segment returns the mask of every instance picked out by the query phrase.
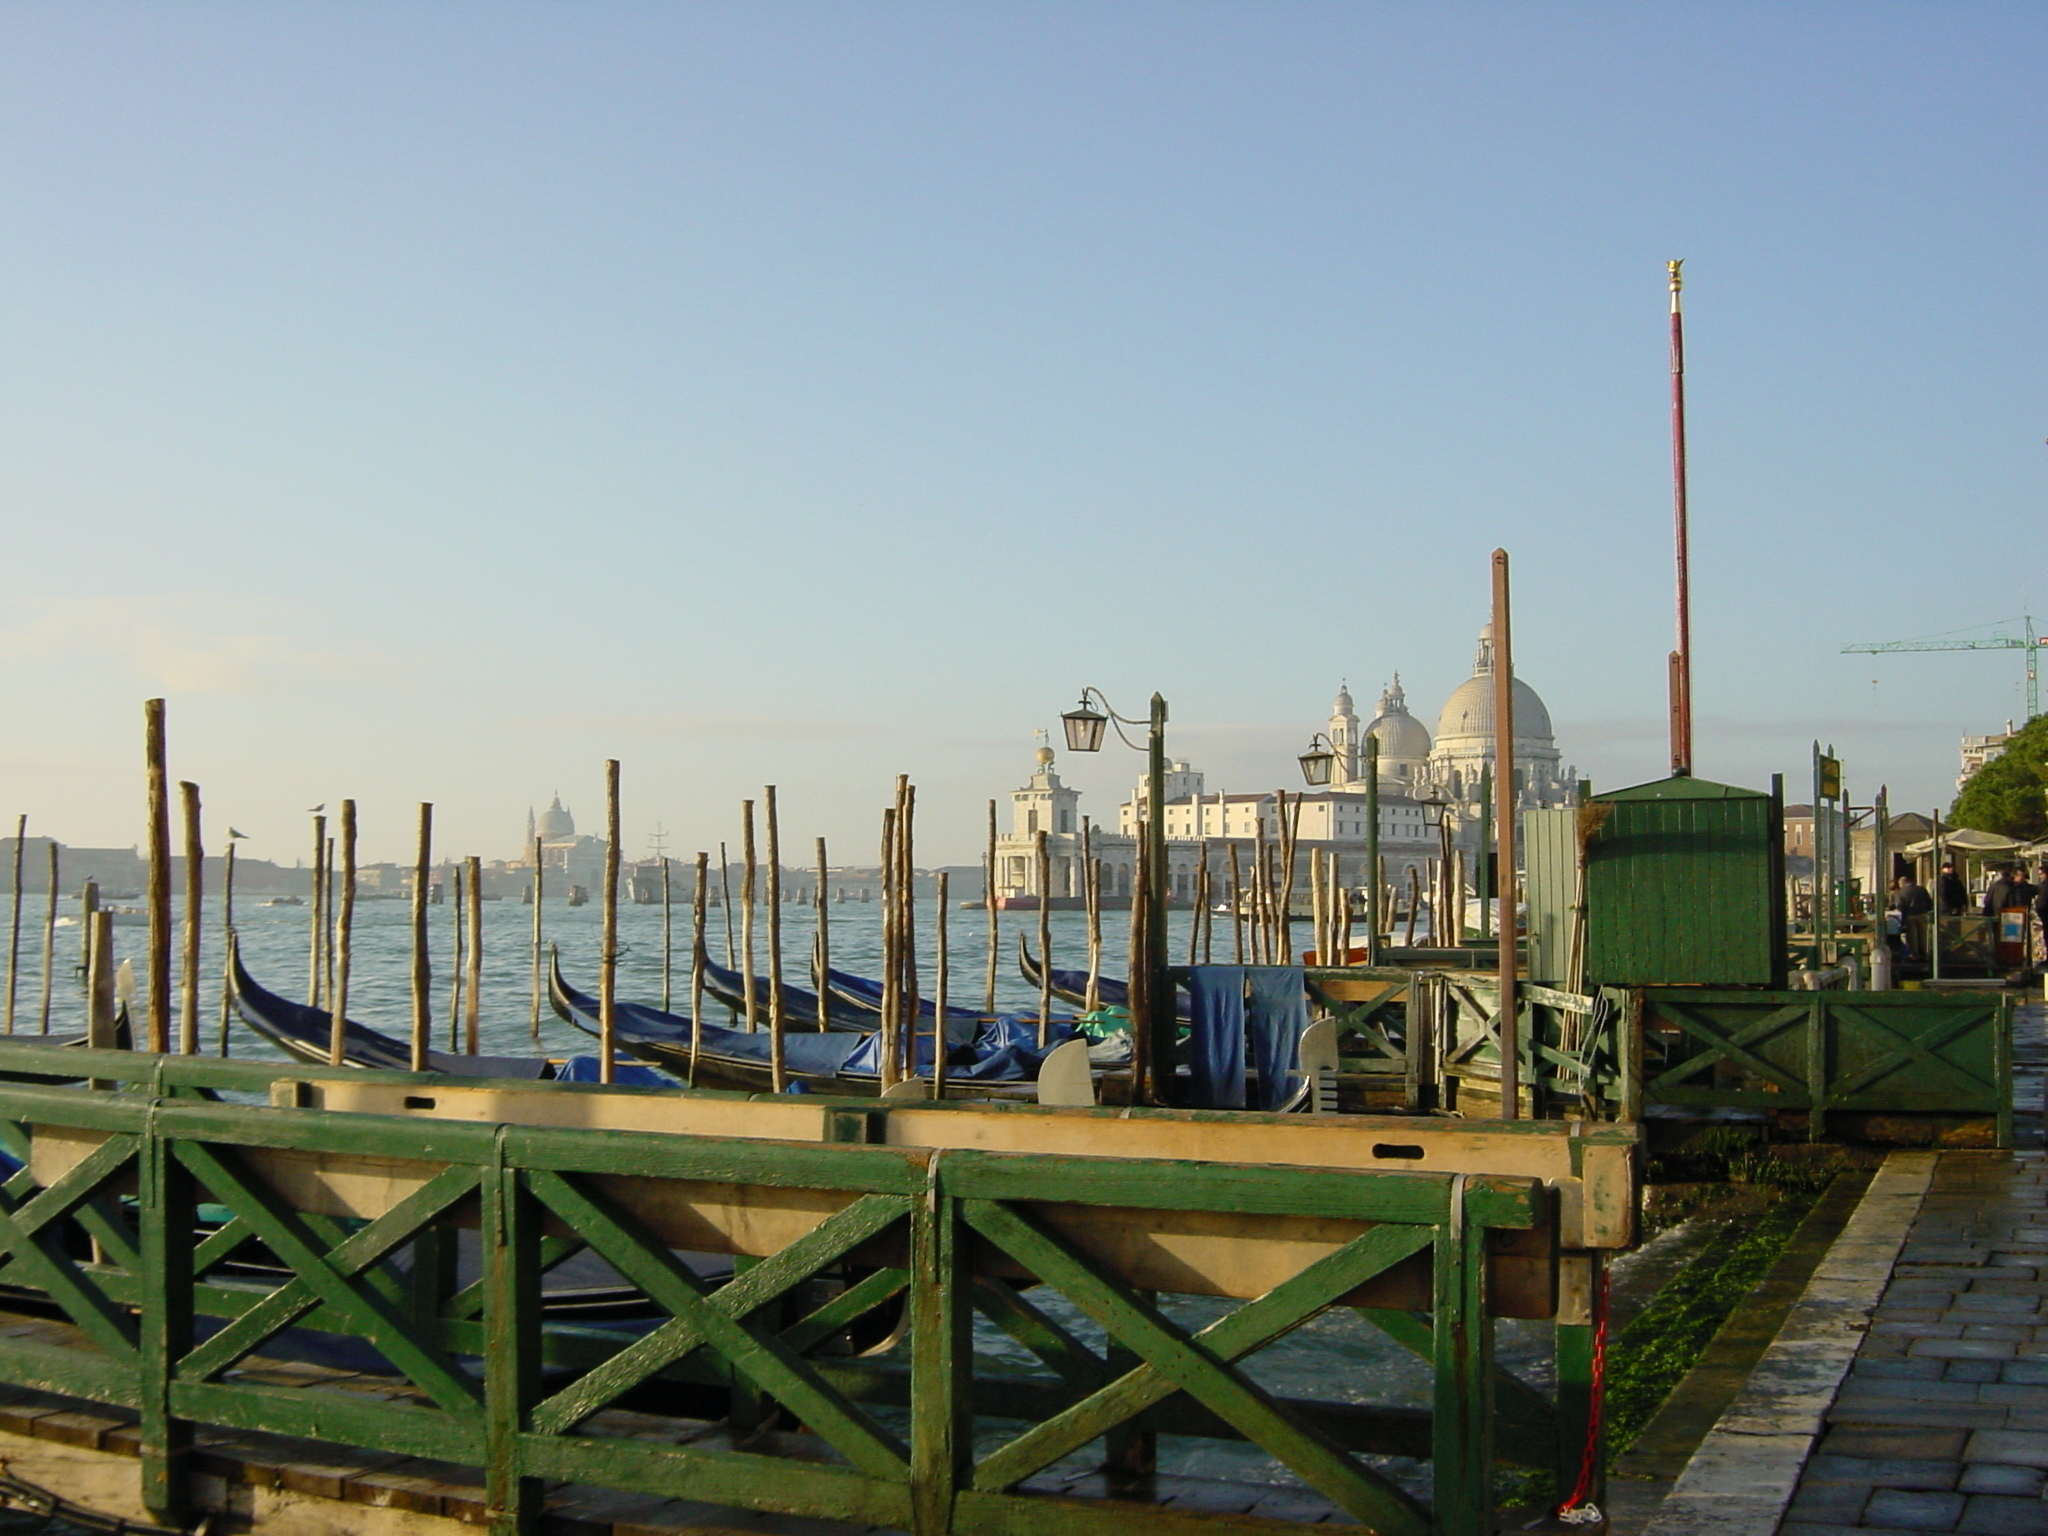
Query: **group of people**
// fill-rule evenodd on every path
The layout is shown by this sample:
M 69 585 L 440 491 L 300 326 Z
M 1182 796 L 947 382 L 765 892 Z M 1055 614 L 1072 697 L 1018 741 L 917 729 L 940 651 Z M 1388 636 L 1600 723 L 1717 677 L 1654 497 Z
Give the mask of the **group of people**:
M 1961 917 L 1970 907 L 1969 893 L 1953 862 L 1944 862 L 1936 885 L 1938 897 L 1908 874 L 1895 878 L 1887 907 L 1896 920 L 1886 923 L 1893 950 L 1903 960 L 1924 957 L 1926 920 L 1938 904 L 1943 917 Z M 2048 863 L 2039 866 L 2037 880 L 2029 881 L 2024 865 L 1993 868 L 1979 904 L 1983 916 L 1993 918 L 2012 909 L 2031 908 L 2036 920 L 2036 931 L 2048 933 Z

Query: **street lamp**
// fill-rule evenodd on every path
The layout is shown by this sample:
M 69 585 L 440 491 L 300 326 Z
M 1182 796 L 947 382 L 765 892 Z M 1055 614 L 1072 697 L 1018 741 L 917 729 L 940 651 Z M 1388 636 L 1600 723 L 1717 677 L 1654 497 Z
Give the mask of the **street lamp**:
M 1170 1103 L 1173 1080 L 1172 1054 L 1178 1027 L 1167 981 L 1166 910 L 1167 873 L 1164 810 L 1166 701 L 1157 692 L 1151 697 L 1149 717 L 1143 721 L 1119 715 L 1099 689 L 1084 686 L 1077 707 L 1062 716 L 1069 750 L 1087 753 L 1098 751 L 1111 724 L 1124 745 L 1148 752 L 1147 809 L 1144 825 L 1145 873 L 1142 887 L 1145 928 L 1142 965 L 1130 980 L 1135 1076 L 1141 1093 L 1155 1103 Z M 1123 732 L 1126 725 L 1147 727 L 1147 739 L 1143 748 Z
M 1108 720 L 1107 715 L 1090 707 L 1089 700 L 1085 691 L 1078 707 L 1062 716 L 1068 747 L 1074 752 L 1091 753 L 1100 750 Z
M 1308 749 L 1298 758 L 1305 782 L 1312 787 L 1328 786 L 1331 782 L 1337 755 L 1333 744 L 1325 734 L 1318 732 L 1312 736 Z

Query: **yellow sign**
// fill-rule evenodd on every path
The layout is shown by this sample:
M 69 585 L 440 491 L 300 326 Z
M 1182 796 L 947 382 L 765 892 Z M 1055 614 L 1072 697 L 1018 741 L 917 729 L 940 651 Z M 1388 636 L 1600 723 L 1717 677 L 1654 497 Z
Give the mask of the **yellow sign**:
M 1838 802 L 1842 796 L 1842 777 L 1840 760 L 1824 755 L 1818 759 L 1817 780 L 1817 798 Z

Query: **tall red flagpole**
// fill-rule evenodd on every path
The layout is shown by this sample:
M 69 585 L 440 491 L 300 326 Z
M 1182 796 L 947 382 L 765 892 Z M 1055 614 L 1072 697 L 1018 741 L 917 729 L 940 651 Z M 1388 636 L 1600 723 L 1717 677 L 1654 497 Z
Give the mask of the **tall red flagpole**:
M 1689 556 L 1683 330 L 1681 308 L 1682 260 L 1669 261 L 1672 454 L 1673 473 L 1676 599 L 1676 647 L 1669 659 L 1671 768 L 1674 775 L 1690 775 L 1693 759 L 1689 579 Z

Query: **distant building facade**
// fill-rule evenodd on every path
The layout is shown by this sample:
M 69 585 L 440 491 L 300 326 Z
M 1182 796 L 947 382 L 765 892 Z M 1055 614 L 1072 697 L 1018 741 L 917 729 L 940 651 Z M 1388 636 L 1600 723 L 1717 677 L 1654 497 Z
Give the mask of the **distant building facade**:
M 1398 885 L 1442 855 L 1442 823 L 1454 847 L 1475 853 L 1496 751 L 1494 731 L 1494 649 L 1490 628 L 1481 632 L 1472 675 L 1454 691 L 1438 714 L 1435 736 L 1409 710 L 1398 672 L 1382 695 L 1371 723 L 1362 722 L 1347 686 L 1340 688 L 1323 728 L 1334 757 L 1330 786 L 1287 796 L 1287 814 L 1294 819 L 1298 876 L 1305 890 L 1310 850 L 1334 855 L 1341 883 L 1354 887 L 1369 885 L 1367 804 L 1368 742 L 1378 742 L 1379 849 L 1389 881 Z M 1176 903 L 1193 899 L 1206 848 L 1212 894 L 1225 898 L 1232 849 L 1247 880 L 1260 844 L 1278 844 L 1281 830 L 1277 792 L 1209 792 L 1203 774 L 1184 761 L 1173 761 L 1165 774 L 1164 828 L 1168 847 L 1168 888 Z M 1081 795 L 1059 781 L 1051 748 L 1040 748 L 1030 781 L 1011 794 L 1011 826 L 997 838 L 995 888 L 998 898 L 1035 899 L 1038 893 L 1037 835 L 1045 833 L 1049 893 L 1056 902 L 1085 896 Z M 1519 809 L 1573 805 L 1577 798 L 1576 768 L 1563 766 L 1547 708 L 1532 686 L 1516 677 L 1513 686 L 1515 800 Z M 1119 807 L 1115 829 L 1094 828 L 1086 842 L 1102 864 L 1103 899 L 1128 899 L 1136 875 L 1136 831 L 1144 818 L 1149 787 L 1141 777 L 1131 799 Z

